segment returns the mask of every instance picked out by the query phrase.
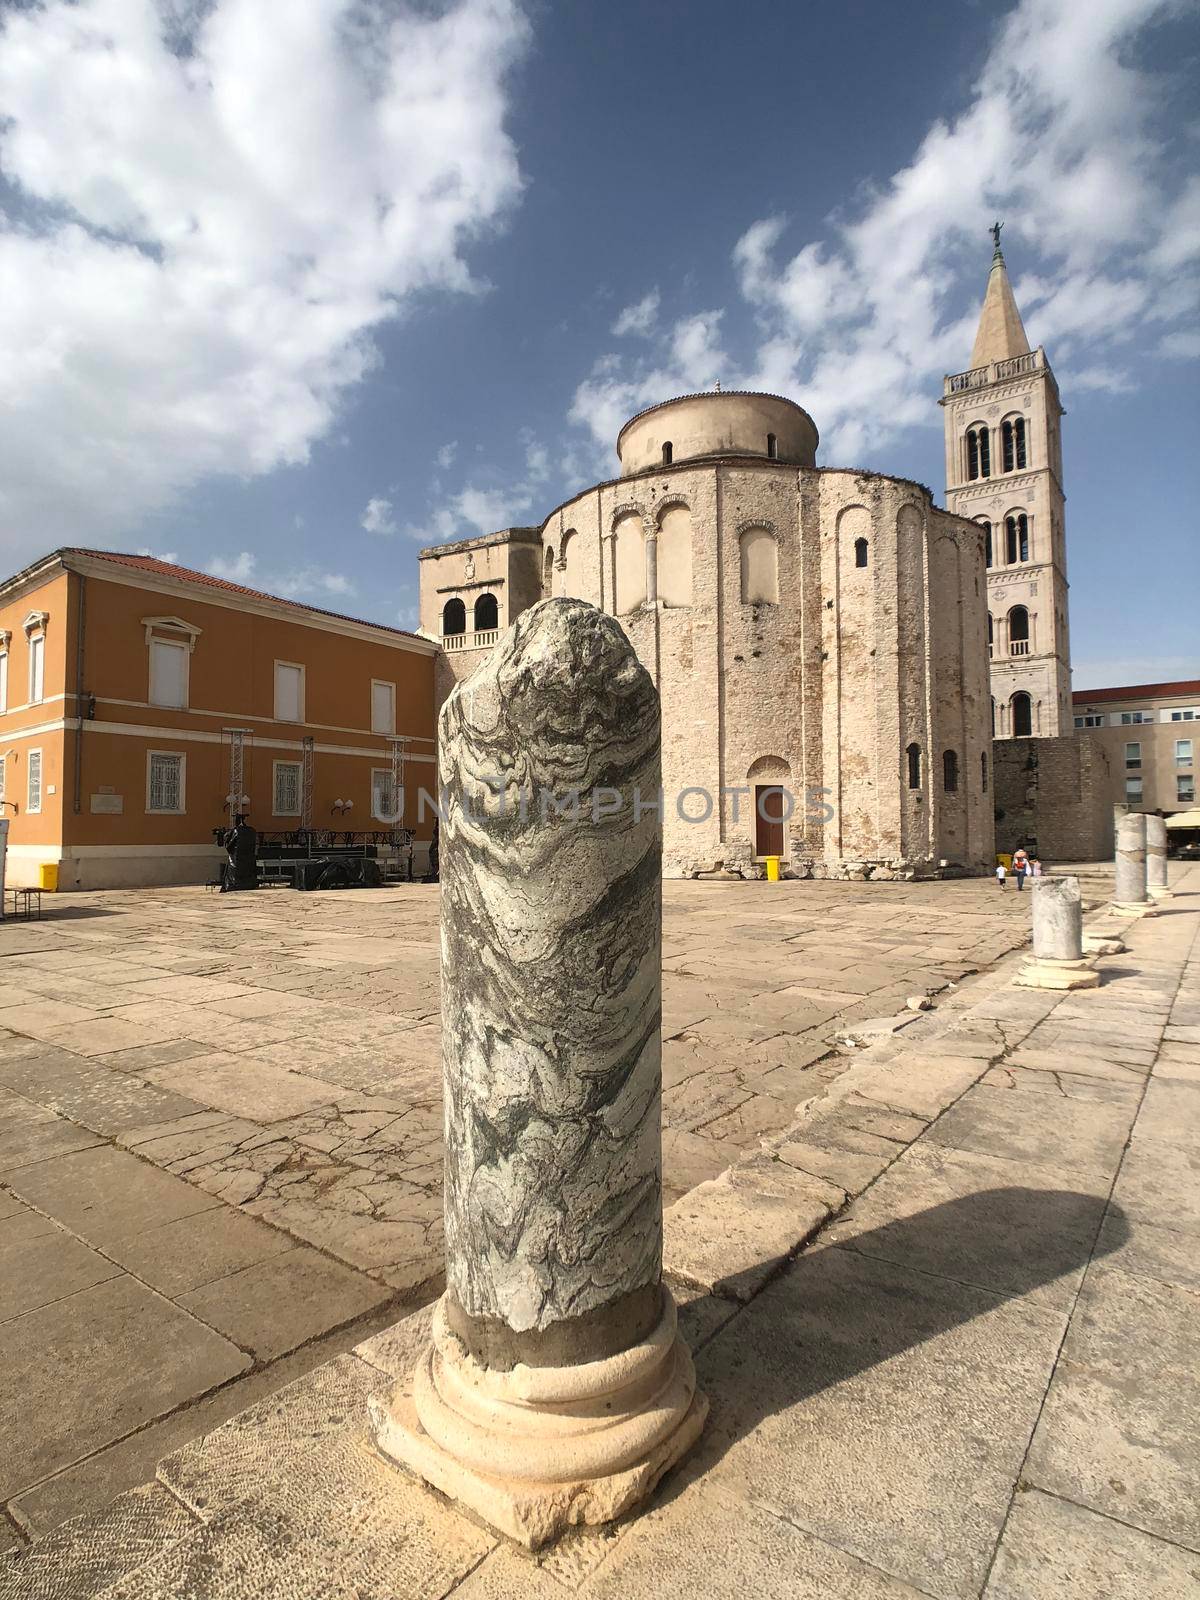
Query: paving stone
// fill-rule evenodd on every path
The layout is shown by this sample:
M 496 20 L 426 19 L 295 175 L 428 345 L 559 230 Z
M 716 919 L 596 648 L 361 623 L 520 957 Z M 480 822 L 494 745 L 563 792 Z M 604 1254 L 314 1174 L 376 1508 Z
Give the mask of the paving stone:
M 71 1235 L 49 1224 L 49 1233 L 19 1244 L 5 1243 L 4 1224 L 0 1222 L 0 1322 L 64 1298 L 80 1290 L 120 1274 L 121 1268 Z
M 367 1277 L 302 1245 L 178 1296 L 178 1303 L 265 1362 L 334 1327 L 351 1320 L 390 1297 L 388 1289 Z
M 1065 1179 L 1061 1173 L 921 1141 L 903 1153 L 872 1187 L 826 1230 L 823 1239 L 917 1271 L 931 1273 L 998 1293 L 1033 1297 L 1039 1305 L 1070 1309 L 1104 1217 L 1108 1185 L 1105 1180 Z M 1122 1236 L 1123 1220 L 1114 1215 L 1107 1248 L 1114 1248 Z
M 32 1240 L 53 1235 L 59 1231 L 54 1221 L 25 1206 L 14 1197 L 10 1196 L 4 1209 L 0 1211 L 0 1251 L 10 1248 L 22 1246 Z
M 164 1084 L 202 1105 L 257 1123 L 272 1123 L 336 1102 L 345 1093 L 337 1086 L 261 1062 L 251 1071 L 240 1057 L 219 1054 L 198 1057 L 149 1072 L 150 1081 Z
M 217 1203 L 212 1197 L 128 1154 L 107 1145 L 64 1155 L 9 1174 L 8 1183 L 17 1194 L 87 1240 L 99 1246 L 209 1208 Z
M 986 1064 L 977 1058 L 950 1059 L 933 1057 L 923 1050 L 906 1053 L 896 1065 L 881 1067 L 855 1076 L 855 1091 L 858 1096 L 929 1121 L 938 1116 L 978 1080 Z
M 0 1600 L 82 1600 L 101 1595 L 113 1583 L 151 1557 L 170 1547 L 196 1526 L 195 1520 L 173 1495 L 156 1484 L 150 1483 L 121 1495 L 96 1515 L 76 1519 L 33 1543 L 24 1554 L 0 1563 Z
M 1145 1138 L 1135 1125 L 1133 1137 L 1122 1162 L 1113 1197 L 1125 1213 L 1137 1220 L 1161 1224 L 1193 1234 L 1200 1233 L 1200 1152 L 1176 1142 Z
M 667 1594 L 716 1600 L 741 1600 L 749 1593 L 767 1600 L 919 1600 L 919 1591 L 796 1527 L 762 1505 L 742 1500 L 714 1488 L 704 1488 L 655 1505 L 611 1541 L 611 1549 L 599 1548 L 600 1563 L 581 1587 L 553 1570 L 553 1556 L 540 1562 L 506 1544 L 497 1549 L 454 1591 L 455 1600 L 560 1600 L 565 1591 L 578 1588 L 592 1600 L 659 1600 Z
M 1088 1271 L 1031 1447 L 1025 1475 L 1034 1485 L 1146 1531 L 1193 1547 L 1200 1547 L 1200 1459 L 1195 1446 L 1200 1433 L 1200 1402 L 1194 1377 L 1200 1366 L 1200 1327 L 1194 1294 L 1127 1273 L 1105 1263 Z
M 1200 1084 L 1185 1083 L 1155 1075 L 1147 1085 L 1137 1123 L 1137 1132 L 1143 1137 L 1181 1145 L 1200 1155 Z
M 1097 1101 L 1126 1106 L 1136 1110 L 1143 1094 L 1143 1081 L 1127 1078 L 1117 1079 L 1100 1076 L 1094 1077 L 1081 1071 L 1054 1073 L 1043 1070 L 1031 1070 L 1005 1063 L 989 1068 L 980 1081 L 982 1087 L 1087 1101 Z
M 127 1276 L 119 1276 L 80 1291 L 68 1300 L 31 1311 L 5 1325 L 5 1363 L 0 1378 L 0 1434 L 7 1442 L 0 1462 L 0 1499 L 4 1499 L 248 1368 L 250 1358 L 203 1324 Z
M 54 1028 L 45 1036 L 58 1047 L 85 1057 L 98 1057 L 113 1052 L 161 1045 L 172 1040 L 174 1036 L 168 1027 L 132 1023 L 122 1018 L 101 1016 L 90 1020 Z
M 294 1242 L 285 1234 L 257 1222 L 228 1206 L 218 1206 L 108 1244 L 105 1249 L 125 1269 L 173 1299 L 188 1291 L 233 1274 L 254 1263 L 293 1249 Z
M 1186 1595 L 1200 1593 L 1200 1554 L 1152 1537 L 1117 1521 L 1037 1490 L 1017 1494 L 983 1600 L 1120 1600 L 1181 1600 Z
M 934 1596 L 976 1595 L 983 1582 L 1061 1338 L 1061 1320 L 999 1296 L 835 1247 L 809 1250 L 701 1352 L 696 1370 L 713 1407 L 689 1474 L 706 1470 L 709 1482 L 784 1519 L 789 1524 Z
M 111 1069 L 137 1074 L 178 1061 L 209 1053 L 209 1047 L 202 1043 L 188 1039 L 171 1039 L 166 1042 L 118 1050 L 105 1055 L 104 1066 Z
M 1070 1173 L 1111 1175 L 1115 1172 L 1134 1115 L 1132 1107 L 1045 1097 L 1038 1102 L 1037 1115 L 1031 1115 L 1027 1100 L 994 1088 L 978 1086 L 969 1090 L 931 1127 L 926 1137 L 936 1143 Z
M 20 1105 L 8 1098 L 0 1101 L 0 1170 L 11 1187 L 20 1172 L 70 1152 L 85 1151 L 101 1143 L 96 1135 L 42 1108 L 26 1103 Z
M 839 1189 L 781 1163 L 761 1158 L 741 1164 L 699 1186 L 664 1213 L 663 1270 L 684 1281 L 735 1300 L 747 1300 L 758 1291 L 844 1199 Z

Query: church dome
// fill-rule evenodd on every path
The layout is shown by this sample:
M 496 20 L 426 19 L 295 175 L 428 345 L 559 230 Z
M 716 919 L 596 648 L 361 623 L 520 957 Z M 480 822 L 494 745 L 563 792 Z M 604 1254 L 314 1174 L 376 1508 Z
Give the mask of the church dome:
M 618 435 L 616 447 L 623 476 L 699 458 L 723 455 L 756 456 L 806 467 L 814 466 L 819 434 L 810 416 L 793 401 L 766 393 L 709 391 L 664 401 L 637 414 L 625 424 Z

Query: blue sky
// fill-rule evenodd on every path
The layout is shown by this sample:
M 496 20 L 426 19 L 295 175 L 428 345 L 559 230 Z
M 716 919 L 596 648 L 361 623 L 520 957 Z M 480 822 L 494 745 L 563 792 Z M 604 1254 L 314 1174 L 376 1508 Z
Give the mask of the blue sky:
M 944 490 L 940 374 L 966 366 L 990 257 L 987 223 L 1004 217 L 1006 255 L 1032 343 L 1044 342 L 1063 391 L 1073 647 L 1077 687 L 1200 674 L 1197 408 L 1200 120 L 1197 6 L 1178 0 L 1023 0 L 1007 9 L 958 0 L 903 7 L 880 0 L 824 4 L 464 1 L 406 6 L 386 0 L 313 0 L 278 8 L 253 0 L 0 0 L 0 558 L 9 572 L 62 542 L 149 551 L 353 614 L 413 625 L 418 545 L 541 518 L 568 493 L 615 472 L 615 428 L 640 405 L 711 383 L 772 388 L 804 403 L 822 431 L 821 463 L 887 469 Z

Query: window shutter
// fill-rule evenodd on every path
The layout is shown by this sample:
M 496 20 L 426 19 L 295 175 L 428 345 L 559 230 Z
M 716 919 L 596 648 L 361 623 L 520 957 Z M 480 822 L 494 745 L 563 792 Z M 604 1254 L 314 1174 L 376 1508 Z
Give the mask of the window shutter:
M 40 811 L 42 786 L 42 754 L 40 750 L 29 751 L 27 773 L 27 809 L 31 812 Z
M 301 710 L 301 679 L 302 675 L 300 667 L 276 662 L 275 669 L 275 716 L 277 720 L 288 722 L 298 722 L 302 721 Z
M 186 647 L 177 643 L 154 639 L 150 645 L 150 702 L 154 705 L 171 708 L 184 708 L 186 704 Z
M 151 753 L 150 758 L 149 810 L 153 812 L 177 812 L 181 810 L 181 799 L 182 755 Z
M 371 726 L 373 732 L 391 736 L 395 730 L 395 695 L 394 684 L 383 682 L 372 682 L 372 697 Z

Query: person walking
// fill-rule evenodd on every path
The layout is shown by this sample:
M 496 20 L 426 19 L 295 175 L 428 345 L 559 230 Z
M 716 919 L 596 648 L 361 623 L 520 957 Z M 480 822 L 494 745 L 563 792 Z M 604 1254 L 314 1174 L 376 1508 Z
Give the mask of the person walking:
M 1029 860 L 1027 854 L 1023 848 L 1018 848 L 1012 859 L 1013 870 L 1016 881 L 1017 891 L 1023 890 L 1024 879 L 1029 869 Z
M 999 889 L 1003 891 L 1005 887 L 1006 879 L 1006 869 L 1003 861 L 998 862 L 995 870 L 995 874 Z

